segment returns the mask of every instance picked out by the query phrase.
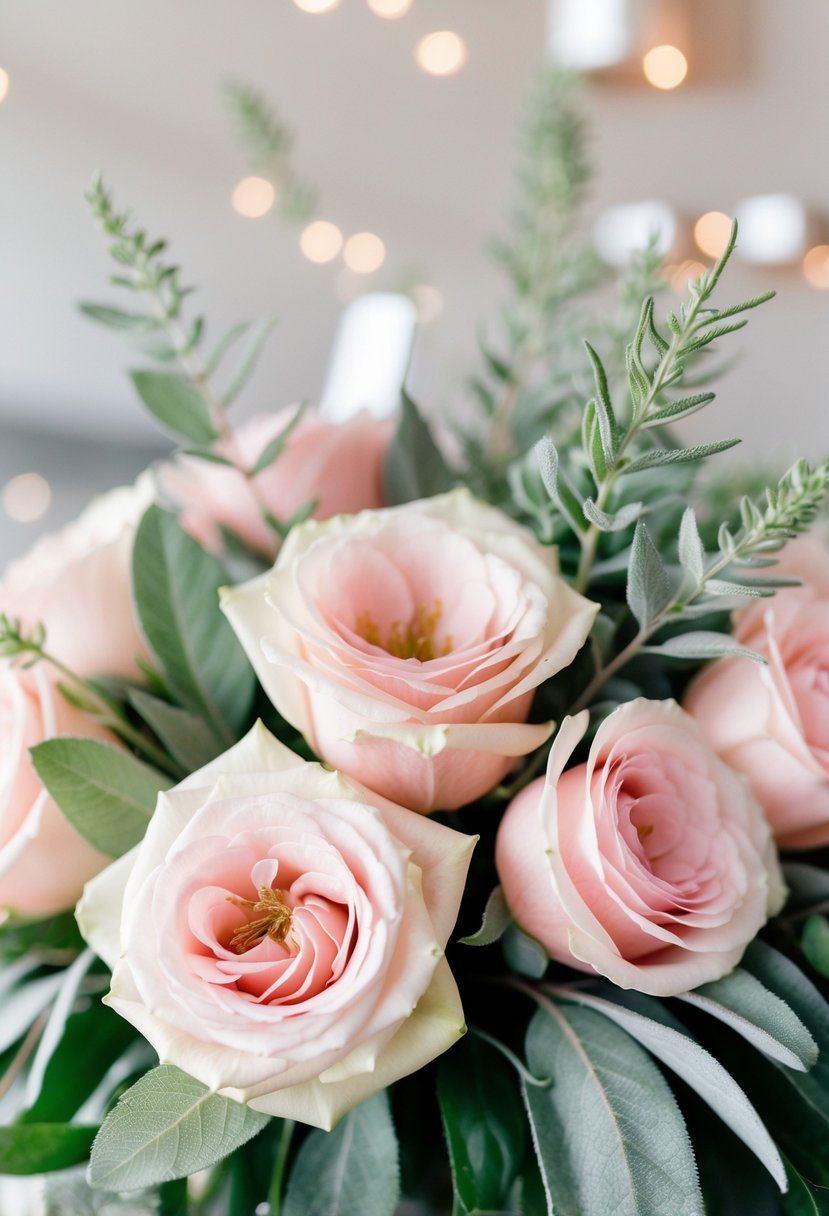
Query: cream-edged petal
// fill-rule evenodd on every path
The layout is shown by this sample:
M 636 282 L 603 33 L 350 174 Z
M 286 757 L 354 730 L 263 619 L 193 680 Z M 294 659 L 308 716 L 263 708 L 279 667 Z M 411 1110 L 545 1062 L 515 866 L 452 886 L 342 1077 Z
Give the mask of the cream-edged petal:
M 390 740 L 401 744 L 427 757 L 437 755 L 446 748 L 457 750 L 491 752 L 504 756 L 515 757 L 523 756 L 543 745 L 554 729 L 554 723 L 550 722 L 535 724 L 503 722 L 495 723 L 482 722 L 427 726 L 412 723 L 404 726 L 369 726 L 354 731 L 345 741 L 359 744 L 364 740 L 374 738 Z
M 129 877 L 133 869 L 140 846 L 136 846 L 98 874 L 86 884 L 75 914 L 82 935 L 95 952 L 112 971 L 121 953 L 120 934 L 124 895 Z

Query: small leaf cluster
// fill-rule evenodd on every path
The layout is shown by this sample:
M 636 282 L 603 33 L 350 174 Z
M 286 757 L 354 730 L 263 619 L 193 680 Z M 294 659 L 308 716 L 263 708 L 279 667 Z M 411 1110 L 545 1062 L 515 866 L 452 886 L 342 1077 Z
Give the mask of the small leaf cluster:
M 271 182 L 276 192 L 278 213 L 288 222 L 303 223 L 312 216 L 316 207 L 317 191 L 312 185 L 298 176 L 292 162 L 294 135 L 262 92 L 240 81 L 227 81 L 224 92 L 228 110 L 234 122 L 237 137 L 247 157 L 251 169 Z

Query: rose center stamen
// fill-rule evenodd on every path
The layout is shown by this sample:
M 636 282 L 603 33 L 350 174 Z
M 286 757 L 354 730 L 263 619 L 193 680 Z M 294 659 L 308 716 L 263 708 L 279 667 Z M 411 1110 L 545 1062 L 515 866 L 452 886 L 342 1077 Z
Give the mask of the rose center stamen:
M 356 623 L 356 632 L 367 642 L 382 649 L 395 658 L 414 659 L 424 662 L 448 655 L 452 649 L 452 636 L 445 637 L 442 647 L 438 649 L 435 635 L 443 612 L 442 601 L 437 598 L 431 610 L 424 605 L 417 607 L 409 623 L 394 620 L 384 641 L 379 626 L 372 616 L 370 610 L 363 611 L 358 617 Z
M 292 923 L 292 911 L 286 901 L 284 892 L 270 887 L 259 887 L 258 900 L 250 900 L 235 896 L 227 896 L 228 901 L 240 908 L 263 913 L 263 915 L 252 919 L 235 930 L 231 938 L 230 946 L 236 953 L 241 954 L 259 944 L 267 937 L 280 945 L 285 945 Z

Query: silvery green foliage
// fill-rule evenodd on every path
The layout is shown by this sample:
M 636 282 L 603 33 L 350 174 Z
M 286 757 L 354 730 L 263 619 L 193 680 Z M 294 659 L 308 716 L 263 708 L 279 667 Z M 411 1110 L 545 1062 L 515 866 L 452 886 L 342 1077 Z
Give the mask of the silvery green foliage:
M 225 100 L 236 130 L 237 137 L 247 157 L 251 170 L 269 180 L 275 189 L 277 212 L 289 222 L 300 223 L 310 218 L 316 206 L 316 189 L 298 176 L 292 162 L 294 135 L 262 92 L 239 81 L 228 81 L 225 86 Z

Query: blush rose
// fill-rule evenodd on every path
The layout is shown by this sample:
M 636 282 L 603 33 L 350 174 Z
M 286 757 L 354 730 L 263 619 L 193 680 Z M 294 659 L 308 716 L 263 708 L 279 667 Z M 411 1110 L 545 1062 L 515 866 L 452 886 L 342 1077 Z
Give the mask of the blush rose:
M 746 775 L 781 848 L 811 848 L 829 844 L 829 553 L 819 540 L 805 537 L 787 545 L 774 572 L 803 579 L 803 586 L 778 590 L 773 599 L 757 601 L 735 618 L 734 637 L 743 645 L 764 656 L 767 666 L 743 659 L 721 659 L 705 669 L 690 686 L 683 701 L 714 749 L 729 765 Z
M 135 659 L 144 649 L 132 609 L 130 566 L 135 527 L 151 496 L 151 484 L 144 480 L 136 486 L 114 491 L 93 503 L 74 523 L 38 542 L 29 553 L 9 566 L 0 587 L 0 611 L 21 620 L 25 632 L 42 622 L 46 629 L 46 648 L 57 660 L 81 676 L 103 673 L 133 677 L 139 674 Z M 44 917 L 74 905 L 87 879 L 109 862 L 77 834 L 42 788 L 29 759 L 28 748 L 44 739 L 67 734 L 97 738 L 115 744 L 116 738 L 66 702 L 56 685 L 56 671 L 44 662 L 26 671 L 0 658 L 0 917 L 9 913 L 33 918 Z
M 549 736 L 550 724 L 526 724 L 535 688 L 571 662 L 589 632 L 598 607 L 572 591 L 558 573 L 556 550 L 539 545 L 530 533 L 500 512 L 461 490 L 395 508 L 302 525 L 291 532 L 272 572 L 223 594 L 223 607 L 265 689 L 280 713 L 303 733 L 318 755 L 367 787 L 419 812 L 456 808 L 491 790 L 520 756 L 529 753 Z
M 495 860 L 507 902 L 518 925 L 538 940 L 555 960 L 605 976 L 621 987 L 669 997 L 721 977 L 733 968 L 766 920 L 783 906 L 784 888 L 770 831 L 746 783 L 712 752 L 695 722 L 674 703 L 639 699 L 619 707 L 600 725 L 585 763 L 563 770 L 587 728 L 587 713 L 564 720 L 551 752 L 547 775 L 523 790 L 509 806 L 498 831 Z
M 253 550 L 273 559 L 278 546 L 273 531 L 262 518 L 262 506 L 282 522 L 287 521 L 308 502 L 317 501 L 313 516 L 319 519 L 383 505 L 382 462 L 391 437 L 392 424 L 361 414 L 343 424 L 328 423 L 311 411 L 306 411 L 288 436 L 283 451 L 273 463 L 249 480 L 236 468 L 184 455 L 159 470 L 160 485 L 180 507 L 183 527 L 206 548 L 216 552 L 222 548 L 220 526 L 230 530 Z M 234 460 L 251 469 L 269 443 L 288 427 L 296 411 L 289 409 L 253 417 L 234 431 Z M 215 447 L 219 455 L 229 455 L 228 444 L 219 442 Z
M 161 1056 L 217 1091 L 266 1113 L 329 1128 L 345 1110 L 446 1050 L 464 1031 L 461 999 L 442 952 L 456 919 L 474 839 L 412 814 L 349 784 L 337 774 L 297 758 L 259 725 L 238 745 L 161 797 L 143 843 L 90 883 L 79 907 L 79 922 L 88 941 L 114 969 L 108 1003 L 139 1029 Z

